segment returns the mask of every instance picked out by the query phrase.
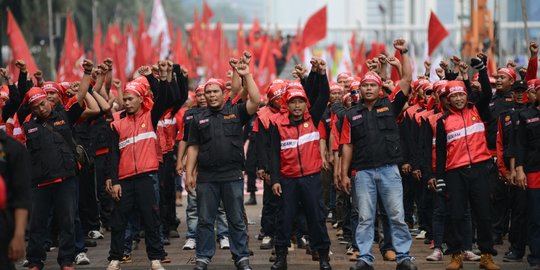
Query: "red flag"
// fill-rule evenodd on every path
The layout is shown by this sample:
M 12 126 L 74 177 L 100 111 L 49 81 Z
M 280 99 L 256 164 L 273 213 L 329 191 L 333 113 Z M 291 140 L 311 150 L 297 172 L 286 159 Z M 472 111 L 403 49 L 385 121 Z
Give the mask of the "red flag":
M 151 53 L 149 47 L 151 43 L 150 37 L 147 35 L 146 30 L 144 19 L 145 15 L 142 9 L 139 14 L 138 30 L 136 47 L 136 51 L 134 64 L 134 68 L 136 69 L 144 65 L 148 65 L 150 62 L 150 55 Z
M 36 64 L 31 53 L 28 48 L 26 42 L 22 33 L 17 23 L 9 8 L 7 11 L 8 16 L 7 23 L 7 34 L 9 38 L 10 46 L 13 56 L 13 60 L 21 59 L 25 61 L 27 68 L 29 74 L 32 74 L 38 69 Z M 17 74 L 14 74 L 14 78 L 18 78 L 18 69 L 16 70 L 12 70 L 12 72 L 16 71 Z
M 304 27 L 302 36 L 303 42 L 303 48 L 309 47 L 315 44 L 326 37 L 327 29 L 327 9 L 326 5 L 320 9 L 309 18 Z
M 182 36 L 182 30 L 178 28 L 177 27 L 176 33 L 176 37 L 175 44 L 173 52 L 174 56 L 174 62 L 186 67 L 188 70 L 189 73 L 190 71 L 190 64 L 187 56 L 186 49 L 183 45 Z
M 244 50 L 246 50 L 246 39 L 245 34 L 243 28 L 243 23 L 241 17 L 239 21 L 239 26 L 237 32 L 237 56 L 241 56 Z
M 353 63 L 355 72 L 355 75 L 362 77 L 367 71 L 368 70 L 364 69 L 364 65 L 366 61 L 365 49 L 364 40 L 362 40 L 360 44 L 360 46 L 355 56 L 354 57 Z
M 391 75 L 390 77 L 392 81 L 396 82 L 400 80 L 401 78 L 398 71 L 395 67 L 392 67 L 391 70 Z M 400 54 L 398 50 L 396 50 L 394 56 L 394 57 L 400 61 L 401 61 L 401 52 Z
M 101 63 L 99 62 L 103 61 L 102 50 L 102 36 L 101 25 L 99 21 L 98 21 L 96 25 L 96 30 L 94 34 L 93 46 L 94 56 L 95 54 L 95 59 L 94 59 L 96 63 Z
M 207 1 L 204 1 L 203 4 L 202 18 L 202 22 L 207 25 L 208 25 L 210 21 L 214 14 L 212 10 L 208 4 Z
M 63 49 L 63 53 L 59 64 L 58 69 L 57 81 L 75 81 L 80 79 L 83 74 L 82 70 L 80 66 L 82 62 L 84 55 L 84 51 L 80 45 L 78 39 L 77 34 L 76 27 L 71 14 L 66 15 L 66 25 Z
M 428 56 L 431 56 L 432 53 L 435 49 L 449 34 L 445 27 L 444 26 L 440 21 L 433 11 L 431 11 L 428 27 Z
M 256 80 L 260 90 L 266 89 L 265 86 L 275 79 L 276 75 L 275 61 L 272 52 L 272 42 L 271 37 L 267 37 L 262 50 L 261 59 L 258 66 Z
M 351 54 L 353 57 L 356 56 L 357 51 L 356 44 L 356 32 L 353 31 L 349 43 L 350 41 L 350 50 Z

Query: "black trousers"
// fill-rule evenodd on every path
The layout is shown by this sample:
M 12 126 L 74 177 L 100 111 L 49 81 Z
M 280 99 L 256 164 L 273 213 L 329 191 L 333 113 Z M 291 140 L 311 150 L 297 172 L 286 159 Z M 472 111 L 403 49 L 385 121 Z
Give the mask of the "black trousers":
M 122 258 L 124 249 L 124 238 L 127 224 L 130 216 L 133 211 L 138 211 L 140 215 L 142 225 L 145 232 L 145 242 L 147 255 L 150 260 L 162 260 L 165 256 L 163 246 L 160 237 L 159 229 L 160 225 L 159 210 L 154 190 L 154 179 L 149 173 L 138 175 L 119 181 L 122 188 L 122 197 L 115 205 L 111 219 L 111 243 L 108 260 L 119 260 Z
M 106 182 L 107 178 L 106 172 L 108 164 L 107 162 L 108 158 L 108 154 L 103 154 L 95 157 L 95 163 L 94 161 L 96 182 L 97 188 L 97 192 L 99 204 L 99 215 L 102 225 L 106 228 L 110 227 L 110 221 L 111 215 L 113 208 L 114 203 L 110 194 L 106 190 Z
M 100 227 L 99 210 L 98 198 L 97 193 L 97 187 L 95 170 L 94 165 L 90 167 L 85 167 L 81 168 L 79 175 L 79 205 L 78 203 L 79 210 L 79 214 L 83 232 L 86 236 L 89 231 L 99 231 Z
M 400 171 L 402 179 L 403 195 L 403 201 L 405 217 L 405 221 L 409 227 L 413 227 L 415 223 L 414 218 L 414 208 L 415 198 L 416 180 L 409 174 L 405 174 Z
M 527 243 L 527 223 L 528 217 L 527 213 L 528 209 L 527 200 L 527 191 L 516 186 L 509 186 L 509 203 L 511 224 L 509 230 L 509 234 L 510 250 L 514 252 L 519 256 L 523 256 L 525 252 L 525 248 Z
M 248 178 L 247 183 L 247 192 L 252 193 L 250 192 L 255 192 L 257 191 L 256 182 L 257 177 L 256 174 L 256 145 L 254 139 L 252 142 L 251 139 L 248 145 L 246 156 L 245 168 L 245 172 Z
M 269 236 L 274 237 L 276 224 L 277 215 L 279 207 L 279 203 L 280 197 L 278 197 L 273 194 L 271 185 L 264 183 L 263 200 L 263 205 L 261 219 L 261 226 L 265 236 Z
M 495 168 L 489 172 L 489 177 L 491 181 L 491 197 L 492 213 L 492 217 L 493 235 L 503 235 L 508 233 L 509 225 L 509 214 L 508 187 L 502 179 L 498 176 L 498 172 Z
M 484 161 L 471 166 L 458 168 L 447 171 L 444 177 L 448 194 L 448 209 L 450 213 L 450 217 L 447 242 L 448 246 L 448 252 L 453 254 L 463 252 L 463 236 L 462 225 L 465 221 L 465 212 L 469 204 L 476 218 L 477 226 L 477 243 L 481 252 L 495 255 L 496 251 L 493 249 L 492 228 L 490 211 L 491 207 L 490 202 L 490 188 L 489 171 L 494 167 L 492 160 Z
M 0 211 L 0 265 L 0 269 L 4 270 L 15 270 L 15 267 L 8 257 L 8 252 L 9 244 L 13 235 L 14 225 L 13 217 L 13 213 L 6 211 Z
M 301 203 L 305 213 L 309 235 L 311 250 L 327 249 L 330 245 L 330 241 L 326 227 L 324 205 L 322 199 L 322 183 L 320 173 L 316 173 L 305 177 L 291 179 L 282 177 L 280 182 L 282 189 L 281 200 L 278 218 L 276 237 L 274 242 L 277 247 L 289 246 L 293 224 L 298 211 L 299 203 Z
M 160 167 L 159 171 L 160 191 L 160 201 L 159 199 L 161 222 L 163 225 L 164 234 L 168 235 L 169 231 L 177 229 L 176 203 L 175 205 L 176 197 L 175 170 L 175 162 L 173 154 L 173 151 L 172 151 L 163 155 L 163 162 Z

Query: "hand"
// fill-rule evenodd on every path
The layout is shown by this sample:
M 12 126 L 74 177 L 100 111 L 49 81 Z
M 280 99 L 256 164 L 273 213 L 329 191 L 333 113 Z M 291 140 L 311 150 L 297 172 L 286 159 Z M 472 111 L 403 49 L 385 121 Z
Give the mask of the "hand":
M 383 54 L 380 54 L 377 58 L 378 62 L 382 65 L 386 65 L 388 62 L 387 56 Z
M 113 79 L 112 82 L 112 84 L 117 90 L 121 88 L 121 81 L 118 79 Z
M 196 186 L 196 182 L 195 177 L 186 175 L 185 186 L 186 191 L 192 195 L 195 190 Z
M 25 246 L 24 235 L 15 235 L 11 240 L 9 244 L 8 253 L 8 258 L 13 262 L 14 262 L 20 259 L 24 256 L 25 250 Z
M 84 59 L 82 65 L 82 66 L 84 70 L 85 74 L 89 74 L 91 73 L 94 66 L 94 65 L 92 61 L 88 59 Z
M 531 57 L 536 57 L 538 55 L 539 47 L 537 43 L 533 41 L 534 42 L 530 42 L 529 46 L 530 54 L 531 52 Z
M 517 65 L 512 59 L 509 59 L 506 65 L 507 68 L 514 69 L 518 66 Z
M 318 58 L 314 57 L 312 57 L 310 61 L 311 67 L 311 71 L 314 72 L 318 72 L 319 69 L 318 64 Z
M 25 74 L 27 71 L 27 67 L 24 60 L 23 60 L 20 59 L 16 61 L 15 66 L 20 69 L 20 71 L 24 72 Z
M 477 81 L 473 81 L 472 83 L 471 81 L 471 87 L 474 89 L 472 90 L 480 91 L 481 87 L 480 83 Z
M 160 80 L 165 81 L 167 79 L 168 71 L 167 61 L 166 60 L 162 60 L 158 62 L 158 66 L 159 70 L 158 75 L 159 73 Z
M 395 88 L 394 82 L 391 80 L 387 80 L 383 82 L 383 86 L 384 88 L 388 88 L 391 91 L 393 91 Z
M 326 74 L 326 62 L 321 58 L 319 58 L 318 61 L 319 74 L 324 75 Z
M 100 72 L 101 73 L 97 75 L 104 75 L 108 73 L 109 72 L 109 68 L 108 65 L 107 65 L 103 63 L 103 64 L 98 65 L 98 68 Z
M 274 195 L 280 197 L 282 193 L 282 189 L 280 184 L 278 183 L 276 183 L 272 185 L 272 190 Z
M 155 64 L 150 67 L 153 74 L 154 74 L 158 76 L 159 76 L 159 65 L 157 64 Z
M 187 73 L 189 73 L 187 67 L 183 66 L 181 66 L 181 72 L 183 77 L 187 78 L 189 74 Z
M 241 63 L 236 66 L 236 71 L 240 77 L 244 77 L 250 74 L 249 65 L 248 65 L 244 63 Z
M 468 70 L 468 66 L 469 67 L 465 62 L 460 62 L 459 65 L 459 67 L 461 74 L 466 74 Z
M 422 177 L 422 173 L 421 170 L 417 169 L 413 171 L 412 172 L 413 176 L 416 180 L 420 181 Z
M 401 169 L 402 173 L 407 174 L 409 174 L 412 170 L 412 166 L 410 164 L 406 163 L 407 164 L 403 164 L 401 167 Z
M 246 51 L 244 51 L 242 56 L 241 61 L 248 65 L 249 65 L 252 59 L 252 56 L 250 52 Z
M 182 159 L 177 159 L 176 166 L 176 171 L 177 175 L 182 175 L 182 174 L 184 171 L 184 165 L 182 161 Z
M 437 179 L 436 182 L 436 192 L 441 192 L 445 191 L 446 187 L 446 185 L 444 179 Z
M 436 190 L 436 179 L 434 178 L 432 178 L 427 181 L 427 188 L 432 191 L 435 192 Z
M 387 59 L 387 61 L 390 65 L 395 66 L 400 66 L 401 64 L 401 63 L 397 58 L 393 56 L 389 56 Z
M 401 51 L 399 52 L 407 51 L 408 49 L 408 45 L 404 38 L 399 38 L 393 41 L 393 45 L 395 49 Z
M 260 179 L 264 180 L 266 176 L 266 173 L 264 169 L 260 169 L 256 171 L 256 176 Z
M 451 57 L 450 60 L 453 64 L 454 66 L 458 66 L 461 61 L 460 57 L 459 57 L 455 55 Z
M 112 195 L 112 181 L 111 179 L 107 179 L 105 183 L 105 189 L 107 193 Z
M 478 58 L 485 64 L 483 65 L 487 65 L 487 59 L 488 59 L 486 54 L 482 53 L 478 53 L 477 55 L 477 59 Z
M 516 171 L 514 170 L 508 170 L 505 176 L 505 178 L 509 184 L 514 185 L 516 185 L 515 179 L 516 177 Z
M 41 70 L 36 70 L 38 71 L 34 72 L 33 76 L 35 77 L 36 81 L 40 82 L 43 81 L 43 74 Z
M 343 191 L 341 185 L 341 173 L 340 175 L 339 170 L 334 170 L 333 180 L 334 182 L 334 186 L 337 190 L 342 191 Z
M 348 194 L 350 194 L 351 188 L 351 180 L 349 176 L 347 175 L 342 175 L 341 177 L 340 186 L 342 191 Z
M 69 88 L 66 92 L 66 94 L 68 97 L 72 97 L 73 96 L 77 93 L 79 89 L 80 83 L 79 81 L 76 81 L 71 83 Z
M 112 196 L 113 200 L 117 201 L 117 202 L 121 199 L 122 195 L 122 189 L 120 184 L 116 184 L 112 186 Z
M 471 65 L 474 69 L 479 70 L 484 70 L 486 67 L 483 61 L 479 58 L 474 57 L 472 58 L 471 59 Z
M 522 167 L 518 167 L 516 170 L 515 182 L 517 186 L 525 190 L 527 186 L 527 177 L 525 173 L 524 172 Z
M 110 58 L 106 58 L 104 61 L 105 66 L 106 64 L 107 70 L 105 71 L 109 72 L 112 71 L 113 67 L 113 60 Z
M 297 64 L 294 69 L 293 74 L 293 76 L 295 72 L 300 79 L 304 77 L 307 72 L 307 71 L 306 67 L 300 64 Z
M 440 80 L 443 80 L 445 77 L 445 71 L 441 68 L 436 68 L 435 71 L 436 71 L 436 75 L 438 76 Z
M 445 61 L 444 60 L 440 61 L 439 65 L 441 69 L 442 68 L 445 72 L 448 72 L 449 68 L 449 64 Z
M 146 66 L 142 66 L 137 69 L 137 71 L 140 75 L 144 76 L 148 76 L 148 75 L 152 74 L 152 71 L 150 67 L 145 65 Z
M 430 60 L 425 60 L 424 63 L 425 70 L 428 71 L 431 69 L 431 64 L 432 64 Z
M 234 58 L 230 58 L 229 60 L 229 64 L 233 70 L 234 70 L 240 61 L 239 60 Z
M 322 169 L 326 171 L 329 171 L 332 167 L 328 160 L 325 158 L 323 158 Z
M 518 71 L 518 72 L 520 76 L 520 77 L 524 78 L 526 75 L 527 69 L 524 67 L 520 67 Z

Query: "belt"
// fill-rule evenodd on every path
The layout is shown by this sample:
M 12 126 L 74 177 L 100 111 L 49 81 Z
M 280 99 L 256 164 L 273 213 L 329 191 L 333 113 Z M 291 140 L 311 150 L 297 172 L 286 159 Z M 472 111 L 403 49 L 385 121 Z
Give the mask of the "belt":
M 64 182 L 62 181 L 66 179 L 64 178 L 60 178 L 56 179 L 43 183 L 38 184 L 37 186 L 40 187 L 47 186 L 49 185 Z
M 109 148 L 100 148 L 102 149 L 97 149 L 96 152 L 96 156 L 103 155 L 109 153 Z

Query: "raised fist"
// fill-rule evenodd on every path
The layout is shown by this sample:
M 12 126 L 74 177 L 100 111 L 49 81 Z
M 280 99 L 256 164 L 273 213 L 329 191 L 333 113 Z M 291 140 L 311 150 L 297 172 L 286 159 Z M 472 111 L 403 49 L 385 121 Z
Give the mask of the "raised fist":
M 382 54 L 380 54 L 377 58 L 378 62 L 382 65 L 384 65 L 388 63 L 388 60 L 386 55 Z
M 441 79 L 445 78 L 445 71 L 441 68 L 437 68 L 435 70 L 437 75 L 439 78 L 439 79 L 443 80 Z
M 487 65 L 487 55 L 483 53 L 478 53 L 477 56 L 484 64 L 485 65 Z
M 226 77 L 228 78 L 232 78 L 233 74 L 233 71 L 232 70 L 228 70 L 226 73 Z M 234 69 L 236 70 L 236 65 Z
M 104 61 L 104 63 L 107 67 L 108 68 L 107 71 L 112 71 L 113 65 L 113 60 L 110 58 L 106 58 Z
M 450 58 L 450 59 L 452 63 L 456 66 L 458 66 L 460 64 L 461 60 L 458 56 L 455 55 Z
M 109 69 L 108 65 L 104 64 L 100 64 L 98 67 L 98 68 L 100 71 L 101 75 L 102 75 L 106 74 L 109 70 Z
M 241 63 L 236 66 L 236 71 L 239 75 L 239 76 L 243 77 L 249 74 L 250 74 L 249 65 L 245 63 Z
M 187 78 L 188 76 L 188 70 L 185 66 L 181 66 L 181 71 L 183 76 Z
M 506 65 L 507 68 L 514 69 L 518 66 L 517 65 L 512 59 L 509 59 Z
M 82 65 L 83 68 L 85 72 L 86 73 L 90 74 L 91 73 L 94 66 L 93 62 L 92 61 L 88 59 L 84 59 Z
M 390 65 L 395 66 L 399 66 L 401 63 L 397 58 L 393 56 L 389 56 L 387 59 L 387 61 Z
M 112 79 L 112 84 L 116 89 L 120 89 L 121 85 L 121 81 L 118 79 L 114 79 L 113 81 Z
M 409 50 L 408 49 L 408 45 L 405 39 L 401 38 L 399 38 L 393 41 L 393 45 L 395 49 L 400 51 L 400 52 Z
M 236 68 L 236 64 L 237 66 L 240 61 L 238 59 L 234 58 L 230 58 L 229 61 L 229 65 L 234 69 Z
M 467 72 L 469 66 L 464 62 L 460 62 L 459 65 L 460 72 L 463 74 Z
M 442 60 L 443 61 L 440 61 L 439 65 L 444 71 L 448 71 L 449 67 L 449 65 L 446 61 Z
M 324 60 L 321 58 L 318 59 L 318 64 L 319 72 L 326 72 L 326 64 L 325 60 Z
M 245 62 L 244 63 L 249 65 L 251 61 L 252 57 L 251 53 L 247 51 L 244 51 L 242 57 L 241 61 Z
M 425 60 L 424 62 L 424 66 L 426 70 L 430 70 L 431 68 L 431 64 L 432 64 L 430 60 Z
M 538 54 L 539 48 L 538 44 L 537 43 L 533 41 L 534 42 L 530 42 L 529 47 L 530 53 L 531 51 L 531 56 L 536 56 Z
M 26 72 L 26 65 L 24 60 L 20 59 L 16 61 L 15 66 L 21 70 L 21 71 Z
M 152 74 L 152 71 L 150 67 L 148 66 L 142 66 L 140 67 L 139 67 L 137 71 L 140 75 L 144 76 L 148 76 L 148 75 Z

